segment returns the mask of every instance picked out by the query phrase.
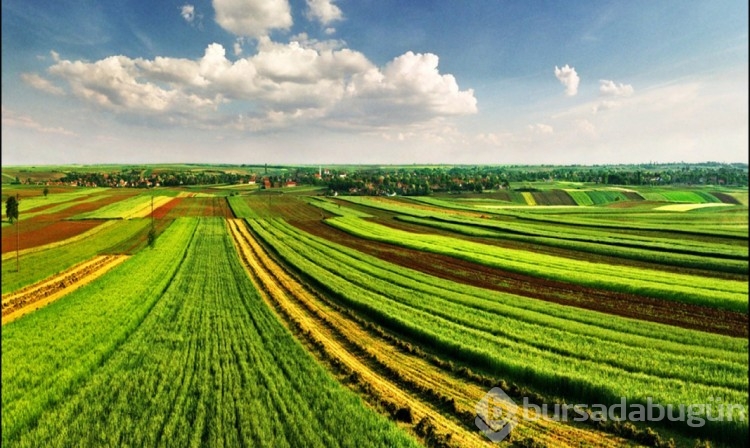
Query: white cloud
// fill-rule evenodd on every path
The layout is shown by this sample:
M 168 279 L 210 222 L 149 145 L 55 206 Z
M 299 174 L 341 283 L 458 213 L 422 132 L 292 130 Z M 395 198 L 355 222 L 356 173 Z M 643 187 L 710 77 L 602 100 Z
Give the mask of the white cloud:
M 367 121 L 376 120 L 384 120 L 391 123 L 396 120 L 411 121 L 426 121 L 429 117 L 473 114 L 477 112 L 476 101 L 472 88 L 461 92 L 454 77 L 449 74 L 441 75 L 438 70 L 438 56 L 429 53 L 421 54 L 407 52 L 388 63 L 383 69 L 374 68 L 355 74 L 347 87 L 347 112 Z
M 577 95 L 580 79 L 575 69 L 566 64 L 562 69 L 555 66 L 555 75 L 560 82 L 565 86 L 566 95 L 571 96 Z
M 50 81 L 34 73 L 22 73 L 21 76 L 22 81 L 36 89 L 50 93 L 56 95 L 63 95 L 64 93 L 63 89 L 60 88 L 51 83 Z
M 76 134 L 61 127 L 49 127 L 45 126 L 28 116 L 20 114 L 2 107 L 2 127 L 23 128 L 37 132 L 67 136 L 76 136 Z
M 243 53 L 242 42 L 241 37 L 234 42 L 233 47 L 233 52 L 235 56 L 239 56 Z
M 50 67 L 49 72 L 67 80 L 74 94 L 85 101 L 107 109 L 115 111 L 149 113 L 185 110 L 193 110 L 197 108 L 215 108 L 220 99 L 203 97 L 178 89 L 161 87 L 155 83 L 142 80 L 138 65 L 139 61 L 122 56 L 113 56 L 93 63 L 78 61 L 73 62 L 62 60 Z M 164 68 L 173 69 L 171 62 L 164 57 L 157 64 Z M 186 66 L 185 60 L 176 60 L 176 66 Z
M 540 123 L 535 123 L 537 124 L 527 126 L 527 129 L 531 132 L 536 134 L 545 135 L 553 134 L 554 130 L 552 126 L 546 124 Z
M 186 5 L 181 6 L 180 10 L 181 10 L 180 14 L 186 22 L 191 23 L 195 20 L 195 10 L 194 6 L 189 4 L 184 4 Z
M 444 117 L 477 113 L 476 100 L 471 89 L 461 91 L 453 75 L 439 73 L 437 55 L 408 53 L 396 58 L 380 69 L 359 52 L 339 47 L 343 42 L 309 40 L 305 34 L 300 34 L 301 42 L 295 41 L 285 44 L 271 41 L 267 36 L 259 38 L 256 52 L 253 56 L 230 61 L 223 45 L 210 44 L 201 58 L 195 59 L 157 57 L 152 60 L 114 56 L 95 62 L 57 60 L 48 73 L 66 80 L 72 93 L 85 102 L 120 113 L 147 114 L 168 123 L 182 122 L 191 118 L 197 126 L 220 127 L 227 119 L 227 113 L 208 118 L 210 112 L 222 110 L 222 106 L 232 102 L 233 116 L 237 117 L 237 110 L 247 110 L 226 127 L 251 129 L 274 128 L 315 121 L 321 124 L 338 128 L 367 129 L 386 127 L 408 127 L 420 123 L 434 123 Z
M 609 101 L 605 100 L 598 103 L 592 107 L 592 112 L 595 114 L 605 111 L 614 109 L 620 106 L 620 102 L 614 101 Z
M 631 96 L 634 92 L 632 85 L 627 84 L 618 84 L 611 80 L 600 80 L 600 94 L 606 96 Z
M 324 33 L 327 35 L 331 35 L 335 34 L 336 30 L 335 28 L 331 27 L 327 27 L 326 29 L 325 27 Z
M 275 29 L 288 30 L 293 22 L 289 4 L 287 0 L 212 0 L 216 15 L 215 20 L 224 29 L 238 36 L 259 37 L 268 35 L 269 31 Z
M 333 0 L 306 0 L 308 7 L 306 15 L 309 20 L 317 20 L 323 25 L 328 25 L 335 21 L 343 19 L 342 11 L 333 2 Z

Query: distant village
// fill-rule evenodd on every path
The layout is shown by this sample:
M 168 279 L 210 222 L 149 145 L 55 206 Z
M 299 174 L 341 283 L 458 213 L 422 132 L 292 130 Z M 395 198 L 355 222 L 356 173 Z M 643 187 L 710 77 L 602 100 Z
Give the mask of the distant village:
M 748 186 L 748 165 L 709 163 L 698 165 L 681 164 L 652 166 L 566 166 L 532 167 L 525 166 L 396 167 L 392 168 L 368 167 L 353 169 L 314 167 L 289 167 L 269 174 L 267 167 L 252 173 L 218 169 L 190 170 L 133 169 L 116 172 L 67 172 L 57 179 L 35 180 L 17 177 L 15 183 L 27 184 L 93 187 L 136 188 L 240 184 L 255 186 L 259 189 L 285 189 L 304 185 L 325 188 L 326 194 L 375 195 L 427 195 L 439 192 L 460 193 L 510 189 L 513 182 L 515 189 L 534 189 L 524 184 L 536 182 L 553 182 L 590 183 L 608 185 L 719 185 Z

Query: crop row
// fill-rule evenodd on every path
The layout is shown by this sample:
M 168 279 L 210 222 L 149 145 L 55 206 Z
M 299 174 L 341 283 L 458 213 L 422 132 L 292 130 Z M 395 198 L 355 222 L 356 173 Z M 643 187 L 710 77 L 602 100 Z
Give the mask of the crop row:
M 265 193 L 261 194 L 256 193 L 247 195 L 231 196 L 227 198 L 236 218 L 266 219 L 282 217 L 291 221 L 319 220 L 332 215 L 328 212 L 313 206 L 308 203 L 311 199 L 306 201 L 295 195 L 280 193 Z
M 403 269 L 328 242 L 305 235 L 283 223 L 251 220 L 250 226 L 287 261 L 347 304 L 380 324 L 430 347 L 435 351 L 479 369 L 573 399 L 582 398 L 610 402 L 622 396 L 644 403 L 648 395 L 660 403 L 702 403 L 710 397 L 723 397 L 727 402 L 742 403 L 747 391 L 747 341 L 648 324 L 654 333 L 650 336 L 640 335 L 631 321 L 579 310 L 577 314 L 599 323 L 593 325 L 580 322 L 581 317 L 547 303 L 543 308 L 533 300 L 486 291 L 467 293 L 471 288 Z M 692 342 L 661 342 L 659 333 L 682 334 Z M 568 313 L 573 319 L 556 317 L 553 313 Z M 742 430 L 735 425 L 728 424 L 731 431 Z M 523 307 L 538 307 L 534 312 Z
M 97 201 L 100 201 L 106 198 L 113 198 L 103 193 L 107 190 L 95 193 L 91 193 L 87 195 L 77 194 L 64 198 L 59 198 L 52 196 L 47 199 L 53 198 L 57 201 L 50 202 L 25 212 L 19 209 L 19 219 L 25 220 L 42 215 L 56 214 L 69 208 Z M 25 199 L 21 202 L 34 200 L 38 202 L 40 200 L 35 198 L 33 199 Z
M 141 252 L 94 282 L 78 290 L 67 297 L 3 327 L 2 374 L 2 435 L 3 445 L 18 441 L 38 425 L 38 421 L 50 408 L 65 402 L 76 386 L 86 381 L 97 367 L 103 364 L 139 325 L 159 298 L 161 292 L 170 282 L 195 229 L 195 222 L 183 221 L 174 224 L 161 236 L 158 249 Z M 58 428 L 59 435 L 66 433 Z
M 514 234 L 544 237 L 642 249 L 688 255 L 747 261 L 748 251 L 747 245 L 738 244 L 737 240 L 724 240 L 720 243 L 713 241 L 705 241 L 673 237 L 663 237 L 647 236 L 629 232 L 619 232 L 615 229 L 606 231 L 592 228 L 578 228 L 566 226 L 553 226 L 521 220 L 508 220 L 476 219 L 468 217 L 452 217 L 448 215 L 436 215 L 435 219 L 456 224 L 463 224 L 491 229 Z
M 628 224 L 618 224 L 610 226 L 610 222 L 599 217 L 606 214 L 595 212 L 596 221 L 585 219 L 588 214 L 572 217 L 570 211 L 561 216 L 550 214 L 523 213 L 504 210 L 500 212 L 488 212 L 494 219 L 488 219 L 484 214 L 482 219 L 466 215 L 465 211 L 472 208 L 458 205 L 456 210 L 441 207 L 451 207 L 449 202 L 433 198 L 414 198 L 417 202 L 431 204 L 436 207 L 426 209 L 420 204 L 412 204 L 408 202 L 360 197 L 345 197 L 346 201 L 418 218 L 430 218 L 456 224 L 468 224 L 502 231 L 505 238 L 511 238 L 510 234 L 543 237 L 540 242 L 559 247 L 571 248 L 573 244 L 588 252 L 613 255 L 620 253 L 627 258 L 642 259 L 648 261 L 666 262 L 679 266 L 701 267 L 712 266 L 718 271 L 733 272 L 747 272 L 747 255 L 746 232 L 744 239 L 735 238 L 735 231 L 730 237 L 713 235 L 713 231 L 704 232 L 688 226 L 682 220 L 679 231 L 670 230 L 668 223 L 656 222 L 649 224 L 657 234 L 644 234 L 643 230 L 633 230 L 633 226 L 643 226 L 639 221 L 642 217 L 632 214 L 614 213 L 612 218 L 622 223 L 624 215 L 628 217 Z M 611 246 L 604 249 L 588 244 L 574 244 L 561 240 L 572 240 Z M 464 233 L 477 236 L 492 236 L 486 232 L 463 229 Z M 648 249 L 658 253 L 648 254 L 638 250 L 634 251 L 626 249 Z M 700 223 L 705 220 L 696 217 L 688 221 Z M 687 238 L 686 232 L 703 236 Z M 657 232 L 656 225 L 662 226 Z M 671 256 L 668 252 L 677 253 Z
M 707 403 L 709 398 L 720 397 L 727 402 L 742 404 L 747 393 L 747 340 L 708 335 L 654 324 L 644 325 L 654 332 L 645 338 L 629 320 L 578 310 L 574 313 L 548 304 L 541 306 L 533 300 L 481 290 L 468 293 L 471 288 L 407 270 L 310 236 L 277 221 L 250 221 L 251 227 L 287 261 L 347 304 L 380 324 L 430 347 L 434 350 L 478 369 L 572 399 L 592 399 L 599 403 L 617 402 L 619 396 L 644 404 L 649 396 L 659 403 Z M 729 423 L 721 430 L 742 431 L 742 425 Z M 596 324 L 581 323 L 579 313 Z M 568 313 L 562 320 L 555 313 Z M 535 312 L 527 311 L 524 307 L 536 307 Z M 690 342 L 677 342 L 686 337 Z
M 452 441 L 467 446 L 487 446 L 488 441 L 442 415 L 439 410 L 410 391 L 404 390 L 389 375 L 382 372 L 384 366 L 372 357 L 364 356 L 363 348 L 338 331 L 332 331 L 334 326 L 329 319 L 324 324 L 320 322 L 321 313 L 309 313 L 315 308 L 313 295 L 275 262 L 248 231 L 243 222 L 238 220 L 229 223 L 237 248 L 256 283 L 265 293 L 265 299 L 307 342 L 316 348 L 319 357 L 341 374 L 346 375 L 346 381 L 352 383 L 367 396 L 368 400 L 384 408 L 394 419 L 409 423 L 415 423 L 425 418 L 432 420 L 436 428 L 449 434 Z M 351 329 L 352 323 L 344 320 L 343 325 Z M 325 320 L 332 317 L 327 312 Z
M 21 216 L 38 208 L 70 202 L 76 201 L 87 196 L 94 197 L 109 190 L 105 188 L 83 189 L 73 190 L 68 192 L 52 194 L 47 196 L 43 196 L 25 197 L 21 196 L 19 200 L 19 214 Z
M 184 249 L 184 255 L 172 254 L 174 273 L 155 286 L 152 280 L 144 297 L 154 297 L 150 312 L 97 369 L 70 388 L 64 399 L 46 405 L 36 421 L 23 430 L 5 435 L 5 393 L 3 420 L 4 440 L 22 446 L 38 446 L 78 444 L 89 446 L 300 446 L 321 447 L 344 443 L 354 446 L 415 446 L 415 442 L 393 424 L 366 407 L 356 396 L 339 385 L 294 339 L 260 298 L 239 262 L 222 219 L 176 220 L 187 223 L 196 230 L 193 238 L 184 235 L 181 242 L 159 240 L 156 248 L 172 243 Z M 137 267 L 149 270 L 148 257 L 153 255 L 147 250 Z M 104 283 L 106 293 L 121 288 L 122 283 Z M 72 336 L 85 334 L 88 327 L 78 327 Z M 116 302 L 140 302 L 120 296 Z M 19 346 L 25 347 L 19 334 Z
M 31 251 L 21 256 L 19 261 L 20 271 L 16 273 L 16 263 L 4 260 L 2 264 L 2 293 L 5 294 L 63 271 L 80 262 L 89 259 L 98 254 L 106 252 L 112 247 L 120 245 L 146 230 L 149 224 L 148 220 L 139 219 L 118 222 L 112 225 L 108 224 L 92 229 L 91 233 L 87 233 L 85 238 L 74 238 L 61 245 L 52 244 L 39 251 Z
M 596 254 L 689 268 L 695 268 L 746 275 L 748 268 L 747 258 L 731 260 L 720 258 L 714 258 L 709 254 L 682 253 L 668 248 L 658 249 L 645 244 L 619 242 L 609 235 L 600 239 L 584 233 L 562 237 L 552 232 L 520 229 L 519 226 L 508 226 L 490 221 L 475 223 L 460 219 L 448 219 L 444 218 L 426 219 L 407 216 L 397 216 L 396 219 L 403 221 L 455 232 L 460 234 L 479 237 L 499 238 L 525 242 Z
M 463 213 L 471 211 L 508 219 L 509 218 L 585 228 L 598 228 L 610 230 L 649 232 L 657 233 L 670 232 L 684 236 L 706 238 L 731 238 L 741 240 L 747 240 L 747 211 L 742 209 L 722 210 L 720 217 L 716 215 L 714 210 L 711 215 L 655 212 L 634 212 L 628 208 L 623 209 L 595 207 L 564 207 L 551 209 L 543 207 L 474 207 L 438 198 L 428 197 L 412 197 L 413 201 L 434 206 L 434 212 Z M 374 200 L 368 197 L 342 197 L 342 199 L 368 206 L 415 216 L 426 216 L 430 214 L 409 206 L 405 201 L 390 201 Z M 738 212 L 737 219 L 730 217 L 726 212 Z M 738 228 L 731 227 L 736 223 L 741 224 Z
M 748 309 L 747 282 L 728 280 L 719 282 L 712 278 L 666 272 L 650 269 L 602 264 L 521 250 L 504 248 L 438 235 L 417 234 L 388 227 L 374 222 L 353 218 L 333 218 L 325 221 L 330 225 L 356 236 L 425 251 L 456 257 L 488 266 L 533 276 L 598 288 L 708 306 L 747 313 Z
M 152 203 L 154 209 L 169 202 L 172 198 L 168 196 L 137 195 L 114 203 L 93 211 L 75 216 L 73 219 L 127 219 L 139 217 L 145 217 L 149 215 L 152 208 Z
M 310 197 L 305 201 L 311 205 L 329 212 L 330 213 L 337 216 L 365 218 L 371 218 L 374 216 L 349 207 L 343 207 L 339 204 L 323 198 L 315 197 Z
M 461 437 L 463 446 L 472 443 L 465 430 L 443 419 L 441 414 L 453 414 L 473 431 L 475 416 L 475 405 L 497 381 L 486 377 L 477 383 L 479 377 L 427 355 L 416 347 L 385 332 L 368 320 L 358 317 L 347 308 L 338 304 L 306 282 L 300 283 L 293 274 L 283 269 L 241 224 L 230 223 L 240 251 L 250 270 L 267 291 L 276 309 L 299 330 L 300 335 L 325 350 L 337 366 L 346 365 L 355 368 L 349 375 L 365 385 L 364 390 L 377 391 L 383 397 L 410 396 L 406 402 L 406 411 L 398 408 L 394 418 L 403 420 L 403 416 L 412 416 L 412 422 L 422 421 L 425 410 L 437 429 L 449 431 L 452 442 L 457 443 Z M 561 446 L 577 446 L 581 441 L 599 446 L 610 446 L 614 443 L 603 434 L 569 426 L 564 423 L 542 420 L 519 422 L 519 426 L 513 429 L 513 440 L 531 439 Z M 518 412 L 510 403 L 504 412 Z M 394 387 L 404 391 L 400 394 L 394 394 Z M 372 371 L 370 366 L 374 367 L 379 374 Z

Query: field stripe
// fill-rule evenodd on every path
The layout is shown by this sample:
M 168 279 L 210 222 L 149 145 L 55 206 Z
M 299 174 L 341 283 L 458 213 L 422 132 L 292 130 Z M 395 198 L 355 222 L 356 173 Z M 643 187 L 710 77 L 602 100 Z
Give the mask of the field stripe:
M 270 258 L 263 248 L 253 241 L 253 237 L 242 224 L 232 223 L 231 227 L 240 248 L 245 251 L 245 258 L 250 269 L 258 269 L 258 263 L 274 276 L 269 281 L 282 286 L 287 293 L 282 308 L 299 322 L 304 321 L 305 330 L 309 325 L 328 333 L 328 337 L 345 341 L 347 346 L 355 346 L 356 353 L 342 346 L 355 357 L 357 352 L 363 353 L 403 381 L 411 383 L 417 389 L 437 391 L 446 402 L 452 399 L 456 402 L 456 412 L 463 416 L 470 416 L 468 423 L 473 422 L 475 406 L 487 392 L 487 388 L 447 374 L 426 360 L 402 352 L 394 345 L 372 335 L 327 302 L 323 303 L 323 297 L 310 293 Z M 550 420 L 519 422 L 519 427 L 513 430 L 515 435 L 533 435 L 535 440 L 552 443 L 556 446 L 577 446 L 582 441 L 598 446 L 621 446 L 622 440 L 605 433 L 566 426 Z M 518 407 L 506 406 L 504 412 L 519 412 Z M 247 245 L 253 249 L 248 254 Z M 325 328 L 332 328 L 333 333 Z
M 79 264 L 66 271 L 51 278 L 12 293 L 2 296 L 2 325 L 13 321 L 74 291 L 98 278 L 127 259 L 125 255 L 111 255 L 107 256 L 97 256 L 92 259 Z

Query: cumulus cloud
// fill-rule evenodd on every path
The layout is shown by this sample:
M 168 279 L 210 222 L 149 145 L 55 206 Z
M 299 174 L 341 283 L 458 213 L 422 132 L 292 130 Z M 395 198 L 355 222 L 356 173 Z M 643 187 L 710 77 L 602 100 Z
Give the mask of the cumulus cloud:
M 622 83 L 618 84 L 611 80 L 600 80 L 600 94 L 604 96 L 631 96 L 634 92 L 632 85 Z
M 342 11 L 333 2 L 333 0 L 306 0 L 308 8 L 306 15 L 309 20 L 317 20 L 323 25 L 328 25 L 333 22 L 342 19 L 343 17 Z
M 78 98 L 102 108 L 124 113 L 146 113 L 169 120 L 175 115 L 184 116 L 189 113 L 204 124 L 209 120 L 197 118 L 204 112 L 219 110 L 222 105 L 231 102 L 250 111 L 234 119 L 233 126 L 254 129 L 277 127 L 315 120 L 331 126 L 372 127 L 424 123 L 444 117 L 476 113 L 476 99 L 471 89 L 461 91 L 453 75 L 439 73 L 437 55 L 408 53 L 396 58 L 381 68 L 374 65 L 362 53 L 345 48 L 339 48 L 340 42 L 307 40 L 304 34 L 299 36 L 302 40 L 285 44 L 271 41 L 268 37 L 258 38 L 256 53 L 252 56 L 229 61 L 224 46 L 215 43 L 208 46 L 203 56 L 197 59 L 159 57 L 148 59 L 113 56 L 94 62 L 57 60 L 48 72 L 67 81 L 70 91 Z M 222 120 L 220 116 L 209 125 L 217 127 Z
M 560 82 L 565 86 L 566 95 L 571 96 L 577 95 L 580 79 L 575 69 L 566 64 L 562 69 L 555 66 L 555 75 Z
M 20 114 L 2 107 L 2 126 L 6 127 L 23 128 L 32 130 L 38 132 L 62 135 L 67 136 L 76 136 L 75 133 L 60 127 L 49 127 L 41 124 L 29 116 Z
M 268 35 L 269 31 L 275 29 L 288 30 L 293 23 L 290 6 L 287 0 L 213 0 L 217 24 L 226 30 L 238 36 L 259 37 Z
M 69 83 L 72 93 L 85 101 L 113 111 L 147 112 L 162 112 L 186 109 L 213 107 L 218 103 L 218 99 L 207 98 L 178 89 L 161 87 L 156 83 L 141 79 L 141 71 L 138 66 L 140 60 L 134 60 L 124 56 L 112 56 L 93 63 L 78 61 L 61 60 L 49 69 L 50 73 L 65 79 Z M 184 60 L 169 61 L 165 58 L 157 58 L 153 65 L 168 69 L 165 73 L 172 70 L 173 66 L 187 66 Z
M 51 83 L 50 81 L 34 73 L 22 73 L 21 76 L 22 81 L 36 89 L 50 93 L 56 95 L 63 95 L 64 91 L 60 88 Z
M 347 87 L 348 112 L 364 117 L 372 116 L 384 119 L 394 114 L 402 120 L 424 121 L 428 117 L 472 114 L 477 112 L 476 101 L 472 88 L 461 92 L 454 77 L 449 74 L 441 75 L 438 70 L 439 57 L 431 53 L 419 54 L 408 52 L 391 61 L 382 69 L 374 68 L 355 74 Z

